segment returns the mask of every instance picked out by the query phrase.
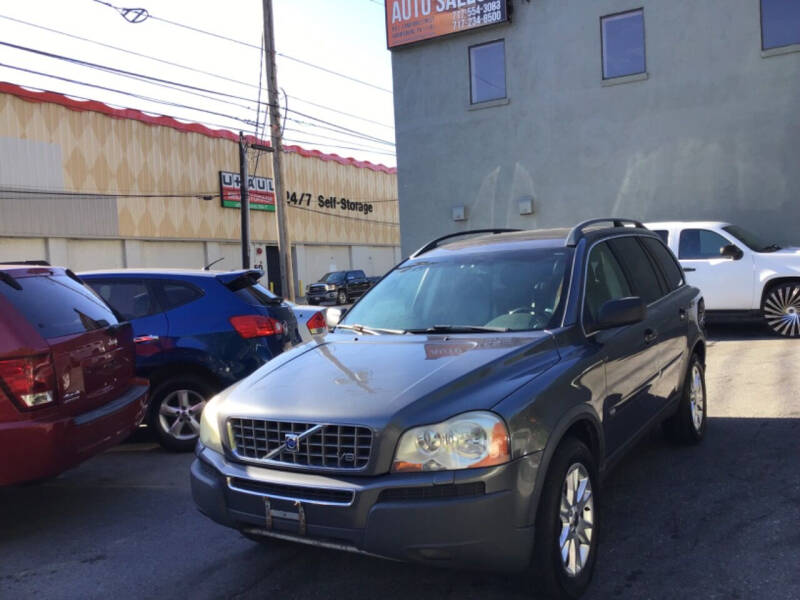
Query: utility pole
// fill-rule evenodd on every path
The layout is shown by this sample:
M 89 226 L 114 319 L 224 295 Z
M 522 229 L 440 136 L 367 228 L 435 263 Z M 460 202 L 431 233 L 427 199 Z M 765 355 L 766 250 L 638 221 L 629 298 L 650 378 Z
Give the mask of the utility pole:
M 244 269 L 250 269 L 250 255 L 249 198 L 248 171 L 247 158 L 247 149 L 245 139 L 243 134 L 240 130 L 239 143 L 240 177 L 240 199 L 242 267 Z
M 266 78 L 269 106 L 273 167 L 273 173 L 275 192 L 275 204 L 278 227 L 278 245 L 280 260 L 280 271 L 281 293 L 287 298 L 294 299 L 292 263 L 286 225 L 285 212 L 286 207 L 284 185 L 282 175 L 282 141 L 280 123 L 279 99 L 276 71 L 276 62 L 272 0 L 263 0 L 263 10 L 265 49 Z

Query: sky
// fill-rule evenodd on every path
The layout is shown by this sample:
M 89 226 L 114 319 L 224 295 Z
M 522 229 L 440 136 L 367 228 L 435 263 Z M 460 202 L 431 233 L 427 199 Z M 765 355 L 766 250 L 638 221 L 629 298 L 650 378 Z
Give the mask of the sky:
M 264 111 L 258 111 L 259 77 L 263 56 L 259 49 L 193 31 L 163 21 L 171 21 L 260 47 L 263 28 L 262 0 L 106 0 L 119 8 L 145 8 L 151 17 L 140 23 L 128 23 L 117 10 L 94 0 L 6 0 L 0 3 L 0 43 L 15 45 L 198 88 L 189 90 L 110 72 L 0 44 L 0 80 L 161 115 L 175 116 L 181 120 L 253 134 L 256 120 L 264 127 Z M 278 85 L 283 91 L 279 104 L 287 107 L 283 142 L 395 167 L 391 59 L 386 46 L 383 2 L 379 0 L 273 0 L 274 10 Z M 221 79 L 70 37 L 62 33 L 101 43 L 227 78 Z M 299 60 L 371 84 L 367 85 L 302 64 Z M 37 74 L 32 71 L 110 89 L 98 89 Z M 262 74 L 261 100 L 267 102 L 266 81 Z M 236 98 L 222 98 L 220 92 Z

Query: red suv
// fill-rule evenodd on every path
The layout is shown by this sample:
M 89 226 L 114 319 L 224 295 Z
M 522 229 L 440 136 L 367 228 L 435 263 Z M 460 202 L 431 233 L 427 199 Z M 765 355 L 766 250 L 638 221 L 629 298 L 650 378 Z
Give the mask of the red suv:
M 147 381 L 135 378 L 135 354 L 131 325 L 120 323 L 110 308 L 70 270 L 42 265 L 0 265 L 0 457 L 0 486 L 53 476 L 121 441 L 141 422 L 147 403 Z

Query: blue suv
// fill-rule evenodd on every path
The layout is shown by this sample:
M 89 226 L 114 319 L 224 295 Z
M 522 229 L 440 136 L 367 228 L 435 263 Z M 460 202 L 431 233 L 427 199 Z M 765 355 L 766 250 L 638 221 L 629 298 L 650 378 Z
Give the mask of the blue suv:
M 166 449 L 185 452 L 193 449 L 199 434 L 200 415 L 204 405 L 213 395 L 251 373 L 268 361 L 301 340 L 292 307 L 257 283 L 263 273 L 259 270 L 220 272 L 196 270 L 127 270 L 80 273 L 80 277 L 100 295 L 120 316 L 120 320 L 130 321 L 134 330 L 137 374 L 150 379 L 151 391 L 147 422 Z

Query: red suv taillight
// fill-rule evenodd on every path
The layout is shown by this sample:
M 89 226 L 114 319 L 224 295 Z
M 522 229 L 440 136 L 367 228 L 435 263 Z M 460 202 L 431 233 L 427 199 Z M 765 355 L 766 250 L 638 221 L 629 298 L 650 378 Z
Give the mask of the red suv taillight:
M 316 335 L 321 334 L 327 331 L 327 326 L 326 321 L 324 315 L 321 311 L 317 311 L 307 322 L 307 327 L 312 335 Z
M 4 360 L 0 360 L 0 390 L 11 395 L 11 399 L 22 408 L 34 408 L 52 403 L 55 398 L 55 376 L 52 362 L 48 354 L 24 358 Z
M 239 335 L 243 338 L 248 339 L 258 337 L 277 335 L 283 334 L 285 330 L 283 324 L 272 317 L 257 315 L 231 316 L 230 322 Z

